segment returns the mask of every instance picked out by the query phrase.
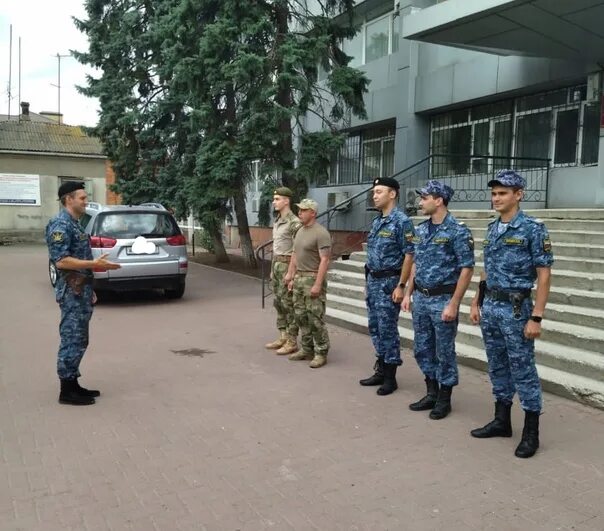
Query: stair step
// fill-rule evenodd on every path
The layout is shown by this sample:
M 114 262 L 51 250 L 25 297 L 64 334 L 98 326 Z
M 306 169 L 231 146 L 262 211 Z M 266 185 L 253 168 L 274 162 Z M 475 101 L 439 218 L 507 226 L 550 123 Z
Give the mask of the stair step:
M 558 345 L 566 349 L 580 347 L 582 351 L 595 353 L 602 361 L 602 367 L 604 371 L 604 355 L 600 354 L 604 351 L 604 333 L 601 329 L 549 319 L 545 319 L 543 323 L 543 331 L 544 341 Z M 364 300 L 327 293 L 328 305 L 359 315 L 366 315 L 366 308 Z M 482 343 L 479 328 L 470 323 L 469 317 L 470 307 L 463 303 L 460 309 L 460 322 L 458 334 L 468 334 L 473 337 L 469 341 L 475 340 L 474 335 L 479 339 L 479 347 Z M 399 322 L 405 323 L 405 326 L 410 326 L 411 317 L 409 313 L 401 312 Z
M 584 307 L 572 306 L 568 304 L 558 304 L 549 301 L 546 308 L 544 326 L 546 329 L 557 326 L 558 322 L 592 328 L 599 330 L 604 330 L 604 310 L 592 307 Z M 358 301 L 362 304 L 364 309 L 365 301 L 365 290 L 363 285 L 352 286 L 352 285 L 335 282 L 330 282 L 328 290 L 328 299 L 331 295 Z M 460 319 L 465 322 L 469 322 L 469 307 L 475 294 L 474 290 L 468 290 L 460 308 Z
M 548 227 L 548 231 L 552 242 L 552 246 L 555 252 L 558 245 L 562 243 L 580 245 L 604 245 L 604 232 L 598 231 L 591 231 L 584 229 L 579 229 L 574 231 L 566 230 L 553 230 Z M 482 228 L 470 227 L 478 247 L 481 247 L 482 241 L 485 237 L 487 231 L 486 227 Z
M 591 405 L 604 409 L 604 356 L 571 348 L 562 348 L 558 345 L 543 341 L 536 341 L 536 357 L 538 370 L 545 389 Z M 477 327 L 473 327 L 470 332 L 467 325 L 460 324 L 457 339 L 456 346 L 459 362 L 482 369 L 486 369 L 486 359 Z M 367 317 L 328 306 L 326 315 L 329 322 L 367 334 Z M 409 322 L 404 326 L 399 326 L 399 332 L 406 347 L 412 345 L 413 333 Z M 470 336 L 474 340 L 468 344 L 465 340 Z M 475 342 L 474 338 L 478 339 L 479 343 Z
M 587 293 L 604 293 L 604 274 L 600 273 L 584 273 L 576 271 L 555 269 L 552 275 L 552 291 L 558 290 L 562 293 L 569 291 L 579 291 Z M 334 263 L 329 271 L 328 279 L 344 282 L 355 283 L 359 281 L 365 281 L 364 271 L 362 262 L 348 260 Z M 478 261 L 475 268 L 475 273 L 472 279 L 471 287 L 476 287 L 483 264 Z M 559 298 L 556 300 L 550 299 L 554 302 L 560 302 Z

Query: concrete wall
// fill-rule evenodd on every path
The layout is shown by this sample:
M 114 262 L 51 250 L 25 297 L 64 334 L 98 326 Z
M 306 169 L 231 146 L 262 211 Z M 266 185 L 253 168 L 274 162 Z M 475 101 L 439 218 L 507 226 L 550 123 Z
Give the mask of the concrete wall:
M 0 205 L 0 240 L 38 240 L 42 238 L 43 231 L 49 219 L 59 211 L 59 203 L 56 198 L 60 180 L 59 177 L 72 177 L 76 179 L 90 180 L 92 188 L 92 201 L 105 202 L 106 195 L 105 172 L 105 159 L 100 159 L 69 157 L 56 157 L 40 155 L 18 155 L 0 154 L 0 173 L 16 173 L 40 175 L 40 186 L 41 206 L 20 206 Z
M 414 112 L 424 112 L 483 99 L 501 99 L 512 93 L 535 91 L 551 88 L 585 78 L 589 72 L 596 71 L 598 66 L 576 62 L 546 59 L 510 56 L 506 57 L 431 44 L 419 43 L 419 69 L 415 87 L 416 102 Z

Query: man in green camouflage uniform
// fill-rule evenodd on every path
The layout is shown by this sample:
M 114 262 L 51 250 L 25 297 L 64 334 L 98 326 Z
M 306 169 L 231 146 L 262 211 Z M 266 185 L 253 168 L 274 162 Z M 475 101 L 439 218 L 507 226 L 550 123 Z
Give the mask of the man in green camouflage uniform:
M 288 356 L 291 361 L 310 359 L 310 368 L 319 368 L 326 364 L 328 351 L 330 346 L 328 333 L 324 321 L 327 283 L 326 278 L 331 252 L 331 238 L 329 233 L 323 226 L 316 222 L 316 217 L 318 206 L 317 202 L 311 199 L 304 199 L 297 205 L 302 226 L 298 231 L 294 240 L 294 251 L 286 277 L 289 289 L 293 292 L 294 313 L 301 333 L 301 350 Z
M 273 258 L 271 268 L 271 272 L 274 306 L 277 312 L 277 325 L 280 335 L 278 339 L 265 345 L 267 349 L 275 349 L 277 354 L 282 355 L 292 354 L 298 350 L 297 345 L 298 326 L 295 321 L 293 303 L 293 294 L 288 290 L 287 283 L 283 280 L 287 273 L 293 250 L 293 243 L 294 237 L 301 225 L 300 221 L 291 210 L 290 204 L 293 193 L 288 187 L 280 187 L 274 191 L 273 207 L 278 212 L 278 216 L 273 225 Z

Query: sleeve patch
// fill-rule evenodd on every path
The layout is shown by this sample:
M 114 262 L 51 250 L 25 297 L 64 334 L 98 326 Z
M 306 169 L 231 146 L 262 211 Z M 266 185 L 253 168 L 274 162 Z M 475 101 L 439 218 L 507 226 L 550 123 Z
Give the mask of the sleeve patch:
M 551 241 L 549 238 L 545 238 L 543 241 L 543 251 L 547 253 L 551 253 L 552 249 Z
M 64 233 L 59 231 L 54 231 L 56 232 L 52 232 L 51 237 L 53 243 L 59 243 L 63 241 L 64 239 Z

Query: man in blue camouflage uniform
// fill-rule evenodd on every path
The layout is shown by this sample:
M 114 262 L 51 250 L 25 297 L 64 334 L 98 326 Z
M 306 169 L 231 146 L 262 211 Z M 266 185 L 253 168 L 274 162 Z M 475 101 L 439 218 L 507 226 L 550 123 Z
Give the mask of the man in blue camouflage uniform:
M 413 224 L 407 215 L 397 208 L 399 182 L 392 178 L 376 178 L 373 183 L 373 198 L 376 209 L 382 214 L 374 219 L 367 240 L 367 262 L 365 266 L 366 286 L 366 302 L 368 313 L 368 328 L 377 356 L 373 375 L 358 382 L 364 386 L 380 386 L 377 391 L 377 395 L 389 395 L 397 389 L 396 374 L 398 366 L 402 364 L 400 353 L 400 339 L 398 328 L 400 305 L 404 295 L 404 287 L 409 277 L 413 259 L 413 245 L 412 240 L 415 235 Z
M 435 180 L 430 180 L 424 187 L 416 192 L 421 196 L 420 205 L 423 214 L 431 216 L 416 228 L 414 263 L 408 287 L 402 305 L 403 311 L 409 311 L 413 294 L 414 355 L 425 378 L 427 395 L 409 406 L 412 411 L 431 410 L 429 417 L 436 420 L 444 418 L 451 412 L 451 389 L 458 384 L 458 373 L 455 348 L 455 339 L 457 331 L 459 306 L 472 277 L 474 262 L 474 242 L 470 231 L 463 222 L 457 221 L 448 211 L 447 206 L 454 193 L 452 187 Z
M 96 298 L 92 286 L 92 268 L 116 269 L 121 266 L 105 260 L 107 254 L 93 260 L 88 236 L 79 225 L 78 220 L 85 211 L 87 203 L 87 196 L 82 182 L 69 181 L 62 184 L 59 189 L 58 196 L 64 208 L 48 223 L 45 234 L 51 260 L 56 266 L 59 273 L 55 289 L 57 301 L 61 309 L 60 336 L 61 340 L 58 356 L 57 370 L 61 384 L 59 402 L 64 404 L 81 405 L 95 404 L 95 398 L 101 394 L 98 390 L 89 390 L 80 386 L 78 382 L 80 363 L 88 344 L 89 336 L 89 323 Z
M 550 238 L 543 222 L 528 216 L 519 207 L 526 181 L 514 171 L 503 170 L 489 184 L 494 208 L 500 216 L 489 224 L 483 245 L 485 269 L 481 276 L 480 288 L 472 303 L 471 312 L 472 323 L 480 324 L 487 355 L 490 377 L 496 402 L 494 420 L 483 427 L 471 431 L 471 435 L 478 438 L 511 437 L 512 431 L 510 414 L 514 393 L 518 392 L 521 406 L 526 413 L 521 441 L 514 452 L 517 457 L 526 458 L 533 456 L 539 447 L 539 418 L 542 407 L 542 391 L 535 363 L 534 340 L 541 335 L 541 323 L 549 293 L 553 260 Z M 534 306 L 530 294 L 536 279 L 537 286 Z

